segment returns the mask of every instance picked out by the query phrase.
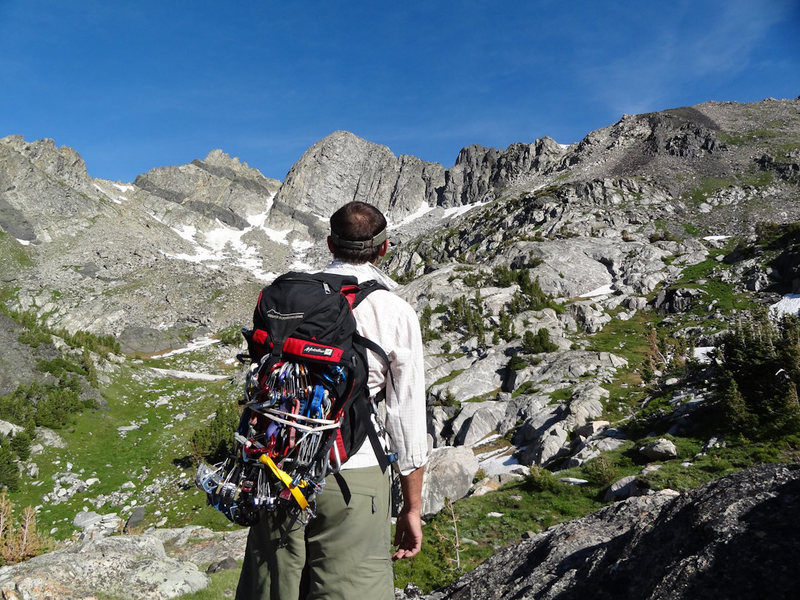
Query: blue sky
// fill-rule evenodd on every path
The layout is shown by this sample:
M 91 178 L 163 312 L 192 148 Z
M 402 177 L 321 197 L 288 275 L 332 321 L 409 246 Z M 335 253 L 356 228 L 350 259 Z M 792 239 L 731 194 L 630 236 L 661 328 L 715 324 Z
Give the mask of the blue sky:
M 472 144 L 500 147 L 549 135 L 561 143 L 571 143 L 629 113 L 649 112 L 711 100 L 749 102 L 769 97 L 794 98 L 800 95 L 800 2 L 794 0 L 551 1 L 547 0 L 497 2 L 414 0 L 398 3 L 348 1 L 293 2 L 264 0 L 160 1 L 0 0 L 0 137 L 21 133 L 28 141 L 48 137 L 81 153 L 92 176 L 127 182 L 151 168 L 187 163 L 218 148 L 279 180 L 311 144 L 341 128 L 391 148 L 395 154 L 410 154 L 451 167 L 461 147 Z

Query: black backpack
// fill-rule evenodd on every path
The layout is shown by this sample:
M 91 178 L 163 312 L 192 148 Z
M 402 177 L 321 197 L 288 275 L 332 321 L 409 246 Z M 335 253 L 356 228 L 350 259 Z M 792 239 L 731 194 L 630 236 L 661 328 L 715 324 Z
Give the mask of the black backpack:
M 378 345 L 358 334 L 352 310 L 371 292 L 385 287 L 374 281 L 359 284 L 355 278 L 325 273 L 308 274 L 291 272 L 280 277 L 261 291 L 253 316 L 253 329 L 242 329 L 248 348 L 248 355 L 240 357 L 251 362 L 240 402 L 244 407 L 236 433 L 234 452 L 224 462 L 214 466 L 200 464 L 195 482 L 206 491 L 209 503 L 239 525 L 254 525 L 264 511 L 282 507 L 295 520 L 305 522 L 314 516 L 314 497 L 323 490 L 325 476 L 335 472 L 368 438 L 383 470 L 397 457 L 385 451 L 377 428 L 376 410 L 367 390 L 367 348 L 373 350 L 388 364 L 388 357 Z

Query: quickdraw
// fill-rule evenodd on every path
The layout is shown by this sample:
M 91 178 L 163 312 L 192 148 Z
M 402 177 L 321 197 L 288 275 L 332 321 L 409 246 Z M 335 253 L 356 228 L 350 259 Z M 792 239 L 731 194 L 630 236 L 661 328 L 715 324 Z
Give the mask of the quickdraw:
M 245 410 L 239 429 L 234 436 L 239 458 L 211 467 L 201 464 L 196 477 L 197 485 L 206 491 L 213 506 L 240 524 L 249 524 L 261 510 L 273 510 L 281 504 L 303 522 L 314 516 L 313 497 L 322 491 L 330 460 L 327 453 L 321 457 L 324 436 L 339 427 L 332 400 L 332 390 L 347 380 L 347 371 L 340 366 L 327 366 L 314 373 L 304 364 L 285 361 L 267 367 L 269 355 L 247 371 L 242 402 Z M 334 445 L 332 464 L 338 467 L 342 462 Z

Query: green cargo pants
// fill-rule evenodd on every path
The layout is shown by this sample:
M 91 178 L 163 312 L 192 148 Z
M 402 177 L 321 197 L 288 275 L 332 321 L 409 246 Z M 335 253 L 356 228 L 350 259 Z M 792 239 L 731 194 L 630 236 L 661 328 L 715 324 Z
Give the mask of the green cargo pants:
M 296 523 L 289 533 L 286 546 L 279 549 L 278 544 L 286 523 L 281 512 L 267 513 L 249 532 L 245 556 L 235 600 L 394 600 L 393 573 L 390 556 L 390 494 L 389 475 L 376 467 L 345 469 L 335 476 L 328 476 L 323 492 L 317 496 L 317 516 L 304 527 Z

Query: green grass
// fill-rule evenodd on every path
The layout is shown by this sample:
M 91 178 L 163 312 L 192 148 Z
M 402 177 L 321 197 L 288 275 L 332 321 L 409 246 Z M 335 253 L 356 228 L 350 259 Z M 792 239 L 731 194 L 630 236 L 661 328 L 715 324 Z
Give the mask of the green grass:
M 210 574 L 210 584 L 205 588 L 196 592 L 182 595 L 175 598 L 177 600 L 218 600 L 221 598 L 233 597 L 238 583 L 240 569 L 233 569 L 223 571 L 218 573 Z
M 627 359 L 630 364 L 639 364 L 647 351 L 648 347 L 645 337 L 647 330 L 650 325 L 656 326 L 663 320 L 662 316 L 650 311 L 643 310 L 636 313 L 632 318 L 627 320 L 613 319 L 604 326 L 602 330 L 588 338 L 589 342 L 587 349 L 591 351 L 612 353 Z
M 3 265 L 4 270 L 15 267 L 28 267 L 33 265 L 33 262 L 26 247 L 19 243 L 10 235 L 0 230 L 0 261 Z
M 573 392 L 572 387 L 566 387 L 554 391 L 549 394 L 551 398 L 551 404 L 560 404 L 568 402 L 572 398 Z
M 461 569 L 456 568 L 456 550 L 453 520 L 448 510 L 442 511 L 425 526 L 422 553 L 411 559 L 395 563 L 395 587 L 402 588 L 411 581 L 427 592 L 452 582 L 461 573 L 471 569 L 503 547 L 519 541 L 524 533 L 531 531 L 542 531 L 554 524 L 570 520 L 599 508 L 601 504 L 596 498 L 598 490 L 594 487 L 574 487 L 556 482 L 553 490 L 540 490 L 530 480 L 504 486 L 501 490 L 484 496 L 466 498 L 454 503 L 453 509 L 456 516 L 459 538 L 470 540 L 475 543 L 462 543 L 458 548 Z M 500 513 L 501 516 L 488 517 L 488 513 Z
M 113 506 L 109 503 L 97 508 L 88 499 L 118 491 L 125 482 L 132 481 L 137 485 L 134 495 L 138 504 L 147 504 L 147 513 L 142 527 L 153 525 L 166 517 L 166 526 L 175 527 L 193 523 L 219 530 L 228 528 L 228 521 L 216 511 L 206 508 L 205 496 L 193 486 L 194 468 L 184 460 L 190 455 L 189 438 L 222 399 L 235 403 L 240 391 L 226 380 L 214 382 L 178 379 L 153 374 L 140 367 L 123 367 L 111 385 L 101 390 L 109 408 L 84 411 L 70 428 L 58 431 L 68 446 L 63 449 L 53 448 L 33 458 L 41 470 L 36 482 L 23 478 L 20 490 L 10 496 L 16 507 L 40 505 L 43 494 L 53 489 L 53 475 L 65 471 L 66 462 L 72 463 L 82 480 L 97 476 L 100 481 L 62 504 L 42 505 L 37 517 L 42 531 L 54 529 L 53 538 L 62 539 L 73 534 L 73 515 L 85 508 L 104 514 L 115 512 L 124 519 L 127 515 L 121 513 L 122 506 Z M 167 479 L 168 483 L 153 496 L 144 490 L 158 480 Z M 141 427 L 121 436 L 118 427 L 139 423 Z M 169 405 L 153 406 L 159 398 L 169 399 Z M 175 366 L 164 360 L 154 362 L 160 366 Z M 179 421 L 174 415 L 184 413 L 187 417 Z M 180 360 L 193 360 L 180 354 Z
M 457 377 L 462 373 L 463 373 L 465 369 L 456 369 L 447 375 L 442 377 L 435 381 L 432 385 L 435 386 L 441 385 L 449 382 L 453 380 Z

